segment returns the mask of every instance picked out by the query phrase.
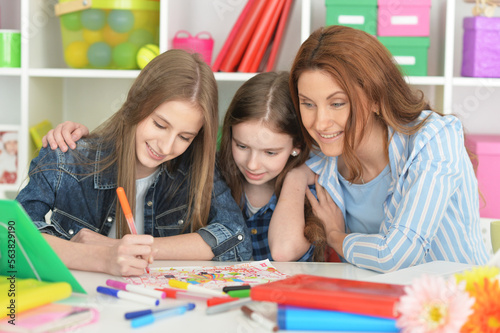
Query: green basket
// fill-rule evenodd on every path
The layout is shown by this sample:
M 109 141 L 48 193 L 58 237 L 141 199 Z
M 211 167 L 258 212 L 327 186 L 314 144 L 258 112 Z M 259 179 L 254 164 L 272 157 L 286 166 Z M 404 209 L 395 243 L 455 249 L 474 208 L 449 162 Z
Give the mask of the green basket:
M 390 51 L 403 74 L 410 76 L 427 76 L 428 68 L 428 49 L 430 45 L 430 37 L 378 37 L 378 40 Z
M 377 0 L 325 0 L 326 12 L 326 25 L 343 25 L 362 30 L 370 34 L 375 35 L 377 30 Z
M 55 11 L 60 20 L 64 59 L 67 65 L 72 68 L 117 69 L 138 69 L 136 58 L 138 50 L 146 44 L 158 44 L 159 36 L 159 2 L 147 0 L 61 0 L 55 7 Z

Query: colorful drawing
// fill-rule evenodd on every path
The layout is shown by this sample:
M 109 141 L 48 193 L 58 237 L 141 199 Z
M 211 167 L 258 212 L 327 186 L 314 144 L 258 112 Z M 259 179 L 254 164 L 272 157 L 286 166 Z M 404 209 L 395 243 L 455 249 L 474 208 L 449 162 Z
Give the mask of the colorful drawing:
M 169 287 L 168 283 L 168 279 L 174 279 L 194 284 L 198 284 L 211 289 L 221 289 L 225 286 L 229 286 L 245 284 L 260 284 L 283 279 L 288 277 L 288 275 L 280 272 L 273 266 L 269 260 L 258 261 L 227 266 L 200 266 L 178 267 L 162 267 L 150 268 L 150 274 L 146 274 L 136 277 L 128 277 L 124 279 L 133 284 L 159 288 Z

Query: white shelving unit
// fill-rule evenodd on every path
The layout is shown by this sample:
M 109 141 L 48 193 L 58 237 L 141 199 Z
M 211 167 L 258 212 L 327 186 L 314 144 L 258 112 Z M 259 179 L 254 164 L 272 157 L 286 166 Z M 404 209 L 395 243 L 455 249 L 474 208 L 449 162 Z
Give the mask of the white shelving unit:
M 19 148 L 21 150 L 24 144 L 22 140 L 26 133 L 23 130 L 22 125 L 25 120 L 22 113 L 23 98 L 22 91 L 22 82 L 23 68 L 0 68 L 0 125 L 2 130 L 17 131 L 21 137 Z M 6 29 L 20 30 L 21 25 L 20 18 L 21 9 L 18 1 L 0 0 L 0 28 Z M 0 199 L 3 191 L 14 191 L 18 188 L 18 184 L 0 184 Z M 18 162 L 23 163 L 27 160 L 20 158 Z
M 3 28 L 22 29 L 22 67 L 18 69 L 0 69 L 0 124 L 20 130 L 19 182 L 12 186 L 0 185 L 0 198 L 6 196 L 13 197 L 26 177 L 29 162 L 33 155 L 33 148 L 27 129 L 47 118 L 55 125 L 67 119 L 83 123 L 92 129 L 117 110 L 124 101 L 129 88 L 139 71 L 119 70 L 78 70 L 69 68 L 64 64 L 59 24 L 59 18 L 55 16 L 53 6 L 58 1 L 36 0 L 0 0 L 1 23 Z M 431 46 L 429 50 L 429 77 L 409 77 L 408 82 L 425 92 L 433 106 L 446 113 L 458 113 L 470 133 L 500 133 L 500 109 L 500 79 L 464 78 L 460 76 L 462 45 L 462 20 L 464 16 L 470 16 L 473 5 L 462 0 L 432 0 L 431 19 Z M 177 30 L 187 30 L 194 34 L 203 31 L 209 31 L 215 40 L 212 62 L 216 57 L 226 37 L 246 2 L 226 0 L 215 1 L 197 0 L 160 0 L 160 51 L 170 49 L 173 36 Z M 277 70 L 288 70 L 300 43 L 315 29 L 325 24 L 325 11 L 324 0 L 295 0 L 277 64 Z M 232 73 L 216 73 L 220 94 L 220 112 L 221 118 L 237 88 L 254 74 Z M 500 8 L 495 15 L 500 16 Z

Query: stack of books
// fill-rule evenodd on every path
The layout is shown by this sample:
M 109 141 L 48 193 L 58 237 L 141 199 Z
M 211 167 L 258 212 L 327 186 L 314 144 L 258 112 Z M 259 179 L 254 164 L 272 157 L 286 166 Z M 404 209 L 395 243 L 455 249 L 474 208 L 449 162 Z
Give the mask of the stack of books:
M 250 296 L 252 300 L 278 303 L 277 321 L 279 329 L 284 330 L 348 331 L 353 332 L 399 332 L 396 323 L 397 314 L 395 307 L 400 298 L 404 293 L 404 285 L 360 281 L 299 274 L 286 279 L 256 286 L 251 289 Z
M 294 0 L 248 0 L 227 38 L 212 66 L 213 72 L 246 72 L 251 73 L 265 71 L 272 71 L 274 66 L 293 1 Z

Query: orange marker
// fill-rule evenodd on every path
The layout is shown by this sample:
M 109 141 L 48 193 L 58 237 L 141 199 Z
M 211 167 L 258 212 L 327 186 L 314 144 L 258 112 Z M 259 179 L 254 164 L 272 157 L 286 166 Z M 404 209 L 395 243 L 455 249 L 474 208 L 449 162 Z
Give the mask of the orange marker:
M 116 190 L 122 209 L 128 224 L 130 230 L 132 234 L 136 235 L 137 231 L 135 227 L 133 216 L 129 203 L 124 190 L 122 187 L 118 187 Z

